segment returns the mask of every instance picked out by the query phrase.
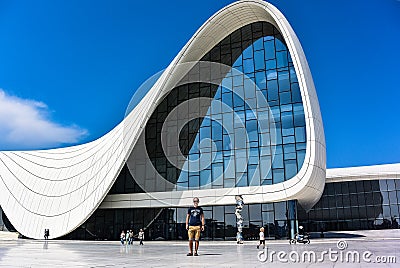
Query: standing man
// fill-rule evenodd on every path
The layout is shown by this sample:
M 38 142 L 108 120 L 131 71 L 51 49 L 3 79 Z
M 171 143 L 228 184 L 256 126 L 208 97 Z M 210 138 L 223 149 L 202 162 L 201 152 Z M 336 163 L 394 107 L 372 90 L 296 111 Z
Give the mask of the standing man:
M 186 256 L 198 256 L 198 251 L 200 235 L 200 232 L 205 230 L 204 229 L 205 222 L 203 210 L 199 205 L 198 207 L 199 201 L 199 200 L 196 196 L 193 200 L 193 207 L 189 207 L 186 219 L 186 229 L 188 230 L 189 244 L 189 252 Z M 195 239 L 195 250 L 193 255 L 193 253 L 193 239 Z

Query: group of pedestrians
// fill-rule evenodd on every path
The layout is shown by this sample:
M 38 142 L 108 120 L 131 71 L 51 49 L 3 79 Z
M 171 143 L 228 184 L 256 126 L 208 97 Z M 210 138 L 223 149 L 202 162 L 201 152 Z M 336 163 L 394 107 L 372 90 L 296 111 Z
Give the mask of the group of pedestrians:
M 134 235 L 133 230 L 127 230 L 126 233 L 123 229 L 120 235 L 120 240 L 122 245 L 126 244 L 127 245 L 132 245 L 134 237 L 137 237 L 140 241 L 140 245 L 143 245 L 144 236 L 144 232 L 143 229 L 140 229 L 139 233 L 136 235 Z

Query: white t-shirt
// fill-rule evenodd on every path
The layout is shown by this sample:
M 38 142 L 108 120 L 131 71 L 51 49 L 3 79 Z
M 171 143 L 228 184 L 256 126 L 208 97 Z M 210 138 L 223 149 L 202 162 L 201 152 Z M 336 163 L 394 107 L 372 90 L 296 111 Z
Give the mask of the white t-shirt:
M 144 241 L 144 232 L 140 232 L 139 231 L 138 236 L 139 239 L 143 239 Z
M 259 234 L 260 240 L 265 240 L 264 232 L 260 232 Z

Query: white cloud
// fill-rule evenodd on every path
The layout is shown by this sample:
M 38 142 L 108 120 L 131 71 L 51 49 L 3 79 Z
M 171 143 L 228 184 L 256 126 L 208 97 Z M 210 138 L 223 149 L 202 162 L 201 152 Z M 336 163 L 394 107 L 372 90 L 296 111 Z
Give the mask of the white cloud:
M 19 150 L 51 148 L 62 145 L 78 143 L 83 138 L 88 135 L 88 131 L 75 125 L 65 126 L 59 124 L 51 121 L 48 117 L 49 112 L 46 104 L 38 101 L 30 100 L 8 95 L 5 91 L 0 88 L 0 150 Z

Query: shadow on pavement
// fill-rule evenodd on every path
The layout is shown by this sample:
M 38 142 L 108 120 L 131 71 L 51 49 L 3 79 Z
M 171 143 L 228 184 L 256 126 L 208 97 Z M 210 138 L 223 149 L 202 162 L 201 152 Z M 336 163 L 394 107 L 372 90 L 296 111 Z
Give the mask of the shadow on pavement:
M 347 238 L 355 238 L 366 237 L 365 235 L 355 234 L 339 232 L 324 232 L 322 237 L 320 233 L 311 233 L 311 237 L 310 238 Z

